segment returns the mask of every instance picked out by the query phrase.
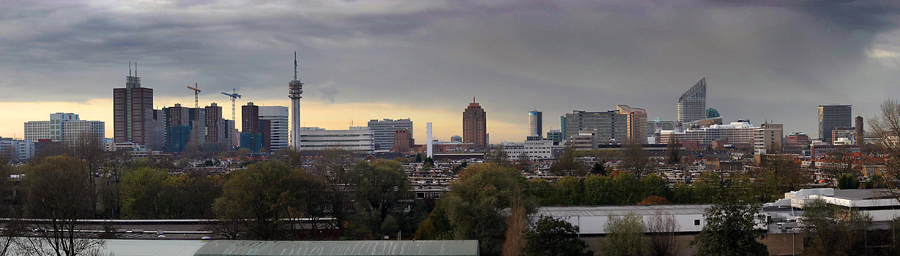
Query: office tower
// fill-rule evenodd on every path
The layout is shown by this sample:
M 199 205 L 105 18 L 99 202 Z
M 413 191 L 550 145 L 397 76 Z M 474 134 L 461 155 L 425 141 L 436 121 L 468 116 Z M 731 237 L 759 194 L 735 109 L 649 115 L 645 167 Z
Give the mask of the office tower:
M 163 108 L 165 128 L 164 130 L 165 150 L 169 152 L 180 152 L 184 151 L 185 147 L 189 140 L 192 129 L 190 118 L 192 112 L 190 108 L 183 107 L 177 103 L 172 107 Z
M 529 120 L 529 132 L 528 136 L 542 136 L 542 112 L 535 110 L 528 112 Z
M 633 108 L 627 105 L 617 105 L 618 114 L 625 114 L 627 117 L 626 122 L 627 120 L 627 138 L 630 142 L 643 144 L 647 144 L 647 112 L 641 108 Z
M 292 132 L 290 136 L 291 142 L 291 148 L 299 152 L 301 149 L 301 131 L 300 108 L 300 100 L 302 97 L 302 84 L 297 77 L 297 62 L 296 53 L 295 51 L 294 70 L 294 79 L 289 84 L 289 97 L 292 103 L 291 108 L 291 115 L 290 119 Z
M 393 148 L 393 139 L 394 133 L 398 130 L 408 130 L 410 134 L 413 134 L 413 122 L 409 119 L 399 119 L 395 120 L 391 119 L 385 119 L 381 120 L 373 119 L 368 122 L 369 129 L 374 133 L 375 147 L 376 150 L 388 150 Z
M 565 121 L 563 128 L 563 138 L 568 140 L 573 136 L 578 135 L 583 131 L 590 131 L 597 137 L 596 141 L 601 144 L 606 144 L 610 143 L 617 144 L 625 141 L 628 137 L 627 126 L 627 115 L 618 113 L 620 111 L 592 112 L 574 110 L 572 114 L 567 114 L 561 119 Z
M 857 116 L 855 119 L 856 123 L 855 128 L 856 133 L 855 137 L 857 146 L 862 146 L 866 143 L 865 142 L 864 121 L 862 116 Z
M 475 149 L 483 149 L 488 147 L 488 139 L 486 129 L 486 113 L 478 103 L 473 100 L 473 102 L 469 104 L 463 113 L 463 143 L 473 143 Z
M 268 136 L 263 135 L 266 138 L 265 147 L 270 150 L 288 148 L 289 144 L 289 108 L 282 106 L 259 106 L 259 121 L 266 120 L 269 122 L 268 127 Z
M 141 87 L 141 79 L 137 75 L 136 63 L 134 74 L 129 69 L 129 74 L 126 78 L 126 84 L 125 88 L 114 88 L 113 92 L 114 100 L 114 138 L 116 143 L 131 142 L 145 146 L 150 139 L 159 139 L 147 137 L 148 123 L 152 120 L 153 110 L 153 89 Z
M 100 146 L 104 145 L 105 133 L 105 123 L 101 121 L 94 121 L 80 120 L 78 114 L 70 113 L 59 113 L 50 114 L 50 121 L 29 121 L 24 123 L 24 136 L 25 140 L 35 142 L 42 141 L 63 142 L 69 145 L 79 142 L 88 136 L 92 139 L 96 139 Z
M 677 104 L 677 121 L 680 123 L 685 123 L 703 119 L 707 116 L 705 112 L 706 108 L 706 82 L 704 77 L 680 97 Z
M 851 113 L 852 109 L 852 105 L 836 104 L 818 105 L 819 136 L 821 141 L 831 143 L 833 142 L 832 131 L 837 127 L 852 127 L 852 118 Z
M 458 135 L 453 135 L 455 136 L 451 136 L 450 141 L 453 142 L 462 142 L 462 137 Z
M 332 150 L 330 149 L 353 151 L 357 153 L 372 153 L 374 150 L 374 139 L 371 130 L 367 127 L 351 127 L 347 130 L 328 130 L 316 127 L 302 127 L 303 132 L 301 139 L 301 145 L 304 150 Z
M 549 140 L 553 141 L 553 145 L 558 145 L 564 140 L 563 133 L 559 130 L 551 130 L 546 133 L 546 139 Z
M 780 152 L 782 148 L 783 128 L 783 124 L 773 124 L 768 123 L 760 125 L 762 127 L 757 128 L 754 135 L 754 146 L 756 153 L 762 153 L 760 154 L 771 153 L 776 153 L 769 151 L 774 149 L 776 152 Z

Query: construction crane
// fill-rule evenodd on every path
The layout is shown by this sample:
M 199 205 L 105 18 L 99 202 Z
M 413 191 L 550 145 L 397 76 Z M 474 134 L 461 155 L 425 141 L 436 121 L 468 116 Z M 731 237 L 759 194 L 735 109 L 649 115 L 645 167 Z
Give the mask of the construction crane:
M 200 118 L 199 103 L 199 94 L 201 90 L 197 88 L 199 87 L 197 83 L 196 82 L 194 87 L 188 86 L 186 87 L 189 89 L 193 90 L 195 93 L 195 110 L 196 112 L 194 126 L 193 128 L 195 136 L 195 140 L 194 141 L 198 144 L 196 145 L 200 146 L 199 137 L 199 126 L 198 128 Z
M 241 96 L 240 94 L 236 94 L 236 89 L 233 88 L 233 92 L 230 94 L 226 92 L 221 92 L 221 94 L 228 96 L 231 98 L 232 106 L 232 121 L 236 120 L 235 117 L 235 102 L 236 98 L 241 98 Z

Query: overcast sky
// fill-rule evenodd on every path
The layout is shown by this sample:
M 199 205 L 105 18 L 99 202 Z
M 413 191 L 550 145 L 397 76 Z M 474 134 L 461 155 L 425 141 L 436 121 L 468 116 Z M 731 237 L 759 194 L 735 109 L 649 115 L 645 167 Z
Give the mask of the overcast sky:
M 424 122 L 434 122 L 437 140 L 461 133 L 461 113 L 474 96 L 488 113 L 488 131 L 493 142 L 523 140 L 527 131 L 527 112 L 536 109 L 544 112 L 544 130 L 559 129 L 558 116 L 573 110 L 613 111 L 618 103 L 646 109 L 651 119 L 675 120 L 677 98 L 704 76 L 708 83 L 707 107 L 717 108 L 727 122 L 749 118 L 755 126 L 767 120 L 785 124 L 785 133 L 799 131 L 817 134 L 817 105 L 829 103 L 853 104 L 853 115 L 874 116 L 883 100 L 900 96 L 900 1 L 685 1 L 641 0 L 605 1 L 403 1 L 381 0 L 347 1 L 0 1 L 0 119 L 0 136 L 22 136 L 22 121 L 48 119 L 51 112 L 76 112 L 82 119 L 107 121 L 107 136 L 112 137 L 112 88 L 124 86 L 129 61 L 137 62 L 143 86 L 153 88 L 158 108 L 178 102 L 193 106 L 193 93 L 184 86 L 197 83 L 202 90 L 200 104 L 218 103 L 230 119 L 230 101 L 220 92 L 236 88 L 243 97 L 237 104 L 288 105 L 287 86 L 293 75 L 293 51 L 298 51 L 300 80 L 304 82 L 303 125 L 342 129 L 376 118 L 413 118 L 416 138 L 424 141 Z

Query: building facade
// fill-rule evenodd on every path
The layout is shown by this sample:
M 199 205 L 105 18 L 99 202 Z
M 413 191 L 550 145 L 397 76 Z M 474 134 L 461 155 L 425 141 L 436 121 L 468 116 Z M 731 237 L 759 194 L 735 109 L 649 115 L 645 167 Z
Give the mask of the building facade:
M 541 111 L 533 110 L 528 113 L 529 119 L 529 132 L 528 136 L 542 136 L 542 113 Z
M 345 150 L 360 153 L 370 153 L 374 152 L 374 135 L 368 127 L 351 127 L 347 130 L 328 130 L 316 127 L 301 127 L 301 146 L 302 150 Z
M 762 125 L 755 131 L 754 144 L 755 152 L 759 154 L 774 153 L 777 152 L 768 152 L 771 150 L 775 150 L 778 152 L 782 151 L 783 141 L 783 124 L 773 124 L 767 123 Z
M 289 147 L 289 111 L 288 107 L 280 106 L 259 106 L 259 120 L 266 120 L 269 122 L 268 127 L 268 149 L 273 150 L 281 149 Z
M 852 105 L 836 104 L 828 104 L 826 105 L 819 105 L 818 110 L 818 128 L 820 140 L 824 142 L 830 143 L 833 141 L 832 132 L 836 127 L 852 127 Z
M 621 114 L 617 111 L 595 112 L 591 112 L 575 110 L 570 114 L 566 114 L 563 117 L 564 122 L 563 135 L 566 140 L 585 131 L 589 131 L 595 134 L 598 143 L 605 144 L 616 144 L 624 142 L 628 137 L 628 118 L 626 114 Z
M 396 131 L 401 130 L 407 130 L 411 137 L 413 133 L 413 122 L 409 119 L 384 119 L 382 120 L 372 119 L 367 124 L 370 130 L 373 132 L 374 136 L 375 149 L 380 151 L 391 150 L 394 146 L 394 136 Z
M 680 97 L 677 103 L 677 121 L 680 123 L 684 123 L 704 119 L 706 118 L 706 82 L 704 77 Z
M 551 130 L 546 133 L 546 139 L 549 140 L 553 141 L 554 145 L 558 145 L 565 140 L 563 133 L 559 130 Z
M 141 80 L 136 71 L 133 76 L 130 72 L 126 79 L 126 86 L 123 88 L 113 88 L 114 136 L 115 142 L 131 142 L 144 145 L 151 140 L 157 140 L 161 138 L 152 138 L 149 132 L 152 128 L 148 127 L 149 123 L 153 120 L 153 89 L 141 87 Z
M 473 102 L 469 104 L 463 113 L 463 143 L 470 143 L 474 144 L 476 149 L 484 149 L 489 147 L 488 135 L 486 129 L 486 112 L 478 103 L 474 102 L 474 97 Z
M 529 162 L 544 160 L 549 160 L 554 158 L 553 154 L 554 145 L 552 140 L 546 140 L 537 138 L 539 139 L 527 140 L 522 143 L 509 143 L 503 145 L 503 149 L 509 161 L 531 161 Z
M 101 121 L 94 121 L 80 120 L 78 114 L 70 113 L 60 113 L 51 113 L 49 121 L 30 121 L 24 123 L 24 136 L 25 140 L 35 142 L 45 140 L 56 142 L 73 143 L 78 142 L 88 136 L 92 139 L 96 139 L 100 145 L 104 144 L 105 134 L 105 123 Z
M 633 108 L 627 105 L 617 105 L 617 109 L 620 114 L 625 114 L 627 118 L 626 120 L 627 124 L 626 126 L 627 138 L 629 142 L 634 143 L 647 144 L 647 112 L 641 108 Z

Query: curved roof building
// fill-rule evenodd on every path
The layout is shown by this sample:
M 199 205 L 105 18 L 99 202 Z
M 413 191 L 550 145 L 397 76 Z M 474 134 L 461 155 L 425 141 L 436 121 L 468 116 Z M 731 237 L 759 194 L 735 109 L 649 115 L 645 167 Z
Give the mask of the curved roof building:
M 680 97 L 677 104 L 677 122 L 684 123 L 704 119 L 706 118 L 706 109 L 705 105 L 706 93 L 706 82 L 704 77 Z

